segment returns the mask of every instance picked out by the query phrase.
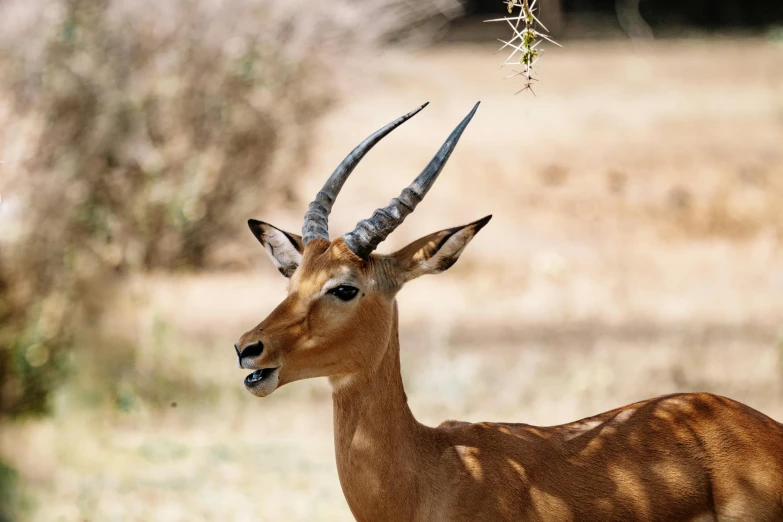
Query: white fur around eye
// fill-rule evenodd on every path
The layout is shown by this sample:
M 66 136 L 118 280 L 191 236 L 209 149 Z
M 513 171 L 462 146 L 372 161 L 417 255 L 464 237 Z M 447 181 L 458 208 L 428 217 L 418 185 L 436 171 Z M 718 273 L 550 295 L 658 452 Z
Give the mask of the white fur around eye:
M 341 286 L 348 286 L 356 288 L 360 291 L 358 283 L 350 279 L 347 280 L 343 278 L 332 278 L 323 285 L 319 294 L 321 296 L 325 295 L 329 292 Z
M 320 295 L 324 295 L 331 290 L 342 285 L 352 286 L 358 288 L 359 286 L 357 282 L 352 279 L 350 268 L 342 267 L 337 276 L 331 278 L 324 283 L 321 288 Z
M 340 286 L 342 279 L 338 278 L 333 278 L 326 281 L 322 287 L 321 292 L 320 290 L 320 295 L 324 295 L 331 290 L 339 286 Z

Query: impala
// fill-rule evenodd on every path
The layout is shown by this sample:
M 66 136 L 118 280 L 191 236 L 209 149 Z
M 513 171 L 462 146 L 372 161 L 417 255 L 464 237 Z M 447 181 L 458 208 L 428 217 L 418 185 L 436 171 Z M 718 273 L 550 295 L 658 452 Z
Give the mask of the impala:
M 306 378 L 328 377 L 332 388 L 337 469 L 344 495 L 355 518 L 361 521 L 737 521 L 783 521 L 783 425 L 745 405 L 723 397 L 702 393 L 668 395 L 632 404 L 599 415 L 560 426 L 538 427 L 524 424 L 445 422 L 434 429 L 417 422 L 408 406 L 400 372 L 396 294 L 404 284 L 420 276 L 446 271 L 491 217 L 432 233 L 387 256 L 372 252 L 414 210 L 435 181 L 479 105 L 458 125 L 425 169 L 400 195 L 340 238 L 329 240 L 328 216 L 339 190 L 362 157 L 388 133 L 421 110 L 426 104 L 378 130 L 353 150 L 331 175 L 308 209 L 300 236 L 252 219 L 249 226 L 289 284 L 287 296 L 260 324 L 243 335 L 235 347 L 241 368 L 255 370 L 244 378 L 245 388 L 255 396 L 265 397 L 284 384 Z

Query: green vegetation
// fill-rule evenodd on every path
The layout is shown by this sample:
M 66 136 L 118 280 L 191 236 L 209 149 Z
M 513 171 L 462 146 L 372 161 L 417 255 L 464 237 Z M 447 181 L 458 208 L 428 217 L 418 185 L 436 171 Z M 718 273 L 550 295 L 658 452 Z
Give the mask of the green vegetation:
M 12 468 L 0 459 L 0 522 L 10 522 L 14 521 L 18 508 L 18 495 L 17 491 L 18 483 L 18 473 Z

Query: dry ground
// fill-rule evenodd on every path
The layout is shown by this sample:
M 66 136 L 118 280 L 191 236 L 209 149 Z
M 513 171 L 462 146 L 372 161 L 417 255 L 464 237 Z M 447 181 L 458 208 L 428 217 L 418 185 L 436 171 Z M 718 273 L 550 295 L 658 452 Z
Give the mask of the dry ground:
M 512 96 L 518 85 L 503 80 L 491 48 L 454 45 L 411 54 L 382 56 L 382 80 L 368 85 L 323 124 L 314 161 L 300 190 L 307 199 L 342 156 L 370 131 L 426 100 L 433 104 L 383 142 L 356 171 L 336 206 L 332 229 L 343 231 L 393 196 L 410 181 L 476 99 L 483 103 L 441 179 L 418 210 L 390 240 L 387 250 L 429 232 L 492 214 L 496 215 L 450 272 L 411 283 L 400 295 L 404 374 L 413 411 L 426 424 L 449 418 L 553 424 L 573 420 L 649 396 L 677 391 L 706 390 L 730 396 L 783 420 L 783 47 L 766 41 L 671 41 L 635 48 L 623 43 L 571 44 L 544 57 L 536 96 Z M 134 377 L 187 376 L 191 385 L 161 387 L 158 406 L 132 398 L 125 411 L 86 406 L 75 392 L 63 391 L 53 418 L 6 427 L 0 435 L 0 451 L 23 473 L 31 521 L 139 521 L 349 520 L 333 461 L 329 391 L 326 381 L 294 383 L 262 401 L 244 392 L 230 344 L 281 300 L 285 285 L 248 232 L 246 241 L 229 252 L 251 260 L 245 273 L 141 279 L 121 293 L 109 329 L 136 341 Z M 297 231 L 305 205 L 258 217 Z

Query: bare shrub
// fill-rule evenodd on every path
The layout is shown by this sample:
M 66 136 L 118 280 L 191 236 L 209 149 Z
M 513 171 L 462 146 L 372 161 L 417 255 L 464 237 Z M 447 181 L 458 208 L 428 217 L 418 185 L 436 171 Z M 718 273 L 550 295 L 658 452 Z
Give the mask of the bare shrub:
M 290 199 L 296 174 L 306 160 L 314 123 L 360 71 L 359 64 L 382 42 L 416 21 L 445 15 L 459 5 L 455 0 L 420 5 L 401 0 L 394 2 L 232 0 L 175 0 L 170 2 L 101 0 L 10 0 L 0 7 L 0 161 L 0 190 L 3 196 L 0 266 L 0 412 L 44 411 L 46 398 L 67 364 L 66 354 L 77 333 L 99 323 L 104 295 L 120 277 L 138 270 L 196 268 L 207 265 L 211 253 L 244 229 L 240 225 L 261 202 L 272 204 Z

